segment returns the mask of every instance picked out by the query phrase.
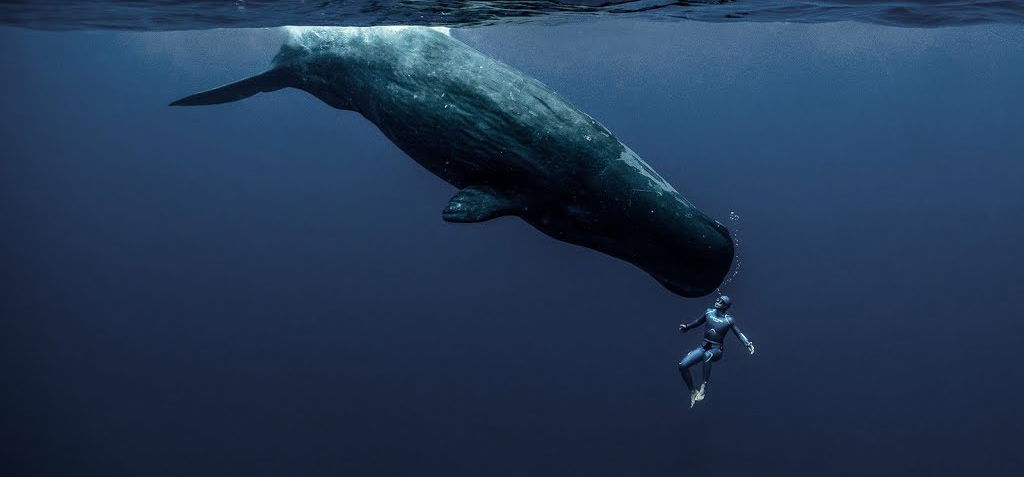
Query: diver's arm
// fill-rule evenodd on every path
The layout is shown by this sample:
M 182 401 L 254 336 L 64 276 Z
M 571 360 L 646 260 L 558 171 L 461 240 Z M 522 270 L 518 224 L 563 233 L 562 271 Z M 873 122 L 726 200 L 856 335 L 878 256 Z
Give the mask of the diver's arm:
M 753 343 L 745 336 L 739 328 L 734 319 L 733 320 L 731 327 L 732 330 L 739 340 L 748 350 L 750 354 L 754 354 L 755 350 Z
M 678 327 L 680 332 L 685 332 L 706 322 L 707 312 L 706 312 L 693 322 L 688 324 L 682 324 Z

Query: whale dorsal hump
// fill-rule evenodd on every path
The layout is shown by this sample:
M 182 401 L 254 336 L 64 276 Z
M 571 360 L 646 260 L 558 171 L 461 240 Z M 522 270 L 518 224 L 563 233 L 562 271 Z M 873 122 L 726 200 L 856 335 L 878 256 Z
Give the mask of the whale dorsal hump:
M 518 202 L 507 195 L 487 186 L 471 186 L 461 190 L 452 197 L 444 210 L 442 214 L 443 219 L 448 222 L 469 223 L 486 221 L 501 216 L 517 214 L 521 208 Z
M 185 106 L 206 105 L 226 103 L 240 100 L 262 92 L 272 92 L 289 86 L 289 76 L 284 69 L 272 69 L 263 73 L 232 83 L 183 98 L 171 103 L 170 106 Z

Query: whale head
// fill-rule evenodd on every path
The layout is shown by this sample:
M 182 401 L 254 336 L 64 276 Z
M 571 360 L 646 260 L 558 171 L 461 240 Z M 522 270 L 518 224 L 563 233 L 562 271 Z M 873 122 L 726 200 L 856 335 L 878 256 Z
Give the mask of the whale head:
M 554 200 L 522 217 L 535 227 L 554 238 L 593 249 L 628 262 L 644 270 L 670 291 L 684 297 L 700 297 L 711 293 L 719 287 L 731 268 L 735 252 L 733 240 L 727 228 L 701 212 L 628 148 L 621 146 L 620 153 L 595 175 L 588 178 L 578 187 L 574 187 L 572 196 Z
M 732 238 L 727 228 L 718 222 L 707 217 L 684 201 L 671 198 L 648 199 L 633 197 L 633 204 L 617 201 L 596 211 L 584 204 L 575 204 L 569 207 L 555 207 L 533 217 L 523 217 L 541 231 L 557 239 L 593 249 L 628 262 L 645 271 L 671 292 L 684 297 L 693 298 L 708 295 L 718 288 L 730 270 L 735 252 Z
M 632 255 L 630 260 L 653 277 L 668 290 L 685 297 L 700 297 L 710 294 L 719 287 L 731 268 L 735 252 L 733 240 L 727 228 L 718 222 L 692 210 L 677 214 L 675 220 L 648 226 L 647 239 L 640 234 L 641 239 L 625 251 Z

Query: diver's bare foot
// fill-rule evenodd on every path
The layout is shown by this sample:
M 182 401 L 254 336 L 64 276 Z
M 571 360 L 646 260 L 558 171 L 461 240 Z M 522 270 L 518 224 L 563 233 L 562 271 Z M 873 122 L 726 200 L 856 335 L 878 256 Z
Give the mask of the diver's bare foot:
M 702 384 L 699 390 L 695 391 L 691 399 L 693 401 L 701 401 L 705 399 L 706 393 L 706 383 Z M 692 408 L 692 403 L 691 406 Z
M 699 391 L 697 390 L 692 390 L 690 396 L 690 408 L 694 407 L 696 401 L 701 400 L 697 398 L 697 396 Z

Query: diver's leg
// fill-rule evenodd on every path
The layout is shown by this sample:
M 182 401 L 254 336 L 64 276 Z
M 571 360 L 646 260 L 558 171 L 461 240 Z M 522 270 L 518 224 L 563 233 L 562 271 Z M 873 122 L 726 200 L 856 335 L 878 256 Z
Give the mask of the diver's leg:
M 678 366 L 679 371 L 688 389 L 692 393 L 695 389 L 694 384 L 688 368 L 701 361 L 703 354 L 702 349 L 698 348 L 688 353 L 679 363 Z
M 712 363 L 720 359 L 722 354 L 720 348 L 716 347 L 706 351 L 705 351 L 702 357 L 703 359 L 702 373 L 703 381 L 697 393 L 696 401 L 699 401 L 704 399 L 709 388 L 712 370 Z
M 703 355 L 703 351 L 701 348 L 697 348 L 688 353 L 679 363 L 678 369 L 690 393 L 690 407 L 692 408 L 697 400 L 697 395 L 698 393 L 694 386 L 689 370 L 689 368 L 702 360 Z
M 694 388 L 694 384 L 688 368 L 683 366 L 679 366 L 679 372 L 689 391 L 693 392 Z

